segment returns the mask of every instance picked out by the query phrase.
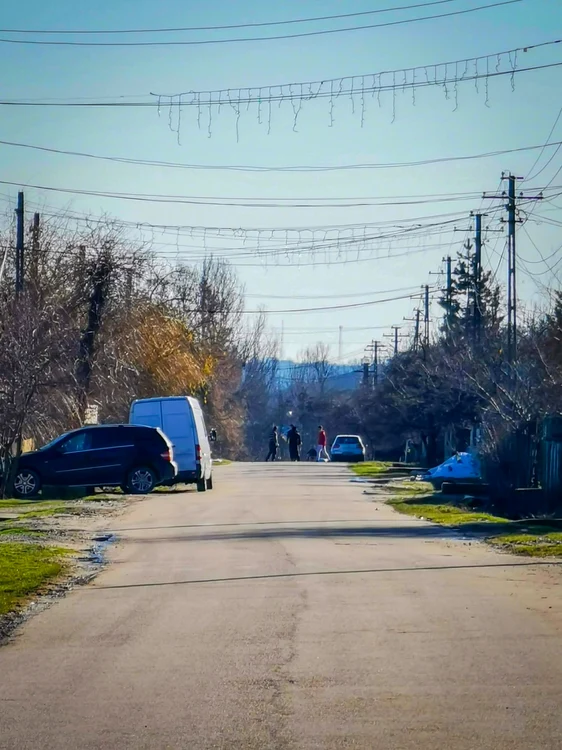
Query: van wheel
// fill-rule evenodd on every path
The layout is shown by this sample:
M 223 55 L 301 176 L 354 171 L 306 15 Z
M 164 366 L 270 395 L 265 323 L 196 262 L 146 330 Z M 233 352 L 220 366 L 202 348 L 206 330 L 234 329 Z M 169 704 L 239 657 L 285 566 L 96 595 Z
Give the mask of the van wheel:
M 127 491 L 131 494 L 147 494 L 152 492 L 156 484 L 156 477 L 154 472 L 149 467 L 139 467 L 132 470 L 129 474 L 127 480 Z
M 207 489 L 207 484 L 205 478 L 197 480 L 197 491 L 200 492 L 205 492 Z
M 207 490 L 212 490 L 213 488 L 213 483 L 212 474 L 207 481 L 206 479 L 206 486 Z
M 13 491 L 15 496 L 19 498 L 25 498 L 34 497 L 38 495 L 41 488 L 41 480 L 38 474 L 31 469 L 22 469 L 17 471 L 14 481 Z

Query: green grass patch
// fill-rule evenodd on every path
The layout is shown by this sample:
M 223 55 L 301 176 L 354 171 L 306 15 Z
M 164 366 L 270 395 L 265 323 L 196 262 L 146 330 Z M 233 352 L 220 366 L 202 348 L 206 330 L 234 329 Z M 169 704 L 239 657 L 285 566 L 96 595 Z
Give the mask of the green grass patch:
M 219 459 L 214 459 L 213 462 L 213 467 L 217 467 L 222 466 L 229 465 L 233 463 L 231 460 L 227 459 L 223 459 L 217 460 Z
M 44 503 L 38 503 L 36 507 L 32 510 L 22 512 L 19 516 L 20 519 L 31 518 L 39 518 L 60 515 L 67 512 L 67 506 L 61 503 L 54 503 L 50 502 Z
M 423 518 L 439 525 L 451 527 L 459 527 L 488 543 L 514 554 L 540 558 L 547 557 L 562 557 L 562 520 L 529 519 L 514 521 L 472 508 L 468 505 L 461 502 L 459 497 L 448 496 L 434 491 L 430 484 L 403 482 L 396 488 L 399 493 L 386 502 L 397 511 L 407 515 Z
M 395 492 L 399 492 L 401 496 L 405 495 L 410 496 L 424 496 L 431 497 L 436 493 L 433 487 L 429 482 L 413 481 L 404 481 L 396 480 L 389 485 L 389 489 Z
M 505 518 L 474 510 L 466 506 L 457 505 L 453 503 L 436 500 L 433 496 L 425 498 L 410 498 L 398 497 L 387 501 L 394 509 L 409 516 L 416 516 L 438 524 L 442 526 L 461 526 L 474 523 L 506 523 Z
M 80 502 L 96 502 L 113 501 L 117 499 L 123 499 L 123 493 L 119 496 L 115 496 L 102 493 L 96 493 L 96 494 L 84 496 L 85 497 L 80 498 Z
M 9 500 L 0 500 L 0 510 L 17 509 L 22 506 L 27 506 L 32 505 L 35 501 L 27 500 L 7 499 Z
M 37 530 L 22 526 L 5 526 L 7 527 L 0 526 L 0 536 L 11 536 L 18 535 L 32 537 L 38 537 L 42 536 L 45 532 Z
M 420 517 L 438 524 L 454 526 L 478 523 L 506 523 L 506 519 L 474 508 L 468 504 L 461 501 L 461 497 L 448 495 L 437 492 L 429 482 L 400 481 L 391 485 L 388 489 L 395 494 L 386 502 L 398 511 L 405 514 Z
M 6 614 L 25 602 L 29 596 L 39 591 L 46 584 L 60 576 L 65 567 L 64 556 L 70 554 L 69 550 L 57 548 L 44 548 L 39 546 L 16 543 L 0 544 L 0 615 Z
M 387 471 L 392 464 L 385 462 L 371 461 L 373 462 L 364 462 L 353 464 L 350 467 L 353 472 L 358 476 L 363 477 L 376 477 Z
M 562 557 L 562 531 L 547 524 L 543 526 L 534 526 L 525 529 L 521 527 L 526 522 L 517 522 L 512 525 L 517 528 L 487 539 L 488 542 L 509 552 L 516 554 L 534 557 Z

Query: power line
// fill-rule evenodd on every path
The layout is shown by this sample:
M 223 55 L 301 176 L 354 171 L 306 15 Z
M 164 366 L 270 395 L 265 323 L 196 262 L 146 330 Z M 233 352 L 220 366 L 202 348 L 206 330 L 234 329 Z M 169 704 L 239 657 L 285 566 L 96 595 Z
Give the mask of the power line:
M 350 88 L 346 89 L 328 90 L 313 92 L 304 89 L 311 84 L 304 83 L 272 84 L 261 87 L 246 87 L 196 92 L 183 92 L 172 94 L 151 92 L 150 95 L 157 101 L 127 101 L 27 99 L 0 99 L 0 106 L 27 107 L 83 108 L 143 108 L 170 109 L 222 107 L 244 104 L 257 106 L 272 103 L 295 102 L 307 102 L 320 99 L 336 99 L 342 96 L 354 96 L 421 89 L 435 86 L 443 88 L 460 83 L 474 82 L 505 76 L 513 77 L 517 74 L 554 68 L 562 66 L 562 61 L 521 68 L 514 67 L 503 71 L 488 71 L 471 75 L 464 73 L 458 76 L 425 80 L 408 80 L 392 82 L 387 84 L 377 83 L 361 85 L 351 87 L 351 82 L 357 79 L 371 79 L 383 76 L 406 75 L 421 70 L 462 63 L 490 59 L 496 55 L 489 55 L 479 58 L 469 58 L 448 63 L 440 63 L 412 68 L 402 68 L 394 70 L 339 78 L 333 81 L 350 81 Z M 231 92 L 231 99 L 198 101 L 197 96 L 203 94 L 227 93 Z M 258 96 L 257 92 L 264 89 L 280 89 L 279 93 L 270 95 Z M 298 87 L 293 93 L 280 91 L 285 88 Z M 235 94 L 236 90 L 249 92 L 244 96 Z M 561 40 L 545 44 L 559 44 Z M 524 52 L 535 47 L 523 48 Z M 451 98 L 447 90 L 445 98 Z M 524 0 L 509 0 L 513 2 L 521 2 Z M 182 97 L 193 96 L 190 100 Z M 322 80 L 319 84 L 327 83 Z
M 192 96 L 194 101 L 182 100 L 182 106 L 197 106 L 205 104 L 230 104 L 233 100 L 232 94 L 236 92 L 247 92 L 247 99 L 240 98 L 240 103 L 250 103 L 257 100 L 268 101 L 270 97 L 274 101 L 278 101 L 281 97 L 308 100 L 331 95 L 334 86 L 341 83 L 342 88 L 333 91 L 334 95 L 346 95 L 354 91 L 383 90 L 394 87 L 402 89 L 420 85 L 442 85 L 456 81 L 471 80 L 500 73 L 501 62 L 506 58 L 510 67 L 506 74 L 517 72 L 517 58 L 519 54 L 546 47 L 561 44 L 562 38 L 504 50 L 473 57 L 442 61 L 436 63 L 378 71 L 318 80 L 298 81 L 252 86 L 232 86 L 220 89 L 194 90 L 172 93 L 151 93 L 152 96 L 170 99 L 181 97 Z M 382 76 L 392 79 L 392 85 L 382 86 Z M 486 63 L 486 72 L 479 75 L 480 64 Z M 400 74 L 406 76 L 400 82 L 393 79 Z M 455 71 L 455 75 L 448 78 L 448 68 Z M 474 70 L 475 76 L 469 77 L 470 68 Z M 343 89 L 344 82 L 349 85 L 350 89 Z M 365 86 L 370 78 L 373 86 Z M 374 86 L 377 78 L 380 86 Z M 421 73 L 421 80 L 416 78 Z M 461 67 L 464 71 L 459 75 Z M 253 99 L 253 92 L 257 92 Z
M 335 200 L 331 199 L 310 198 L 301 200 L 308 202 L 294 203 L 280 203 L 291 200 L 287 198 L 277 199 L 248 199 L 195 196 L 184 196 L 173 194 L 154 194 L 102 191 L 44 186 L 34 184 L 0 180 L 0 184 L 38 190 L 75 195 L 82 195 L 122 200 L 155 203 L 223 206 L 253 208 L 348 208 L 376 206 L 422 205 L 436 202 L 448 202 L 468 199 L 477 194 L 466 194 L 461 197 L 455 196 L 436 199 L 424 199 L 408 201 L 394 201 L 374 202 L 376 198 L 365 198 L 362 202 L 326 203 L 319 205 L 313 201 Z M 262 202 L 254 203 L 249 201 L 273 200 L 278 202 L 266 203 Z M 357 200 L 353 198 L 348 200 Z
M 76 195 L 84 195 L 114 199 L 156 203 L 198 205 L 209 205 L 256 208 L 348 208 L 374 206 L 387 206 L 416 205 L 436 202 L 434 199 L 427 199 L 407 201 L 372 202 L 376 199 L 366 198 L 360 202 L 326 203 L 318 205 L 312 201 L 325 201 L 334 199 L 301 199 L 306 202 L 288 203 L 289 198 L 277 198 L 269 199 L 276 202 L 268 203 L 260 202 L 267 199 L 253 198 L 245 199 L 197 196 L 186 196 L 159 194 L 125 193 L 66 188 L 61 188 L 0 180 L 0 184 L 22 187 L 50 192 L 65 193 Z M 469 199 L 477 194 L 468 194 L 461 197 L 447 197 L 436 200 L 440 202 L 446 202 Z M 342 200 L 357 200 L 352 198 Z M 261 201 L 253 203 L 249 201 Z
M 286 236 L 288 232 L 299 235 L 297 242 L 301 242 L 301 233 L 336 231 L 344 232 L 356 228 L 364 229 L 371 228 L 394 228 L 392 233 L 378 235 L 377 239 L 392 239 L 403 236 L 414 236 L 417 231 L 426 235 L 451 225 L 464 216 L 464 213 L 452 212 L 426 215 L 395 219 L 386 219 L 381 221 L 356 224 L 338 224 L 271 227 L 244 227 L 206 226 L 155 224 L 141 220 L 131 221 L 117 219 L 107 215 L 97 215 L 79 212 L 69 209 L 61 210 L 38 201 L 33 202 L 27 201 L 28 205 L 39 209 L 45 217 L 54 218 L 67 217 L 71 219 L 89 224 L 101 223 L 150 231 L 169 231 L 178 237 L 178 233 L 184 232 L 190 235 L 213 236 L 223 240 L 227 232 L 237 238 L 250 235 L 257 239 L 256 235 L 278 233 Z M 4 198 L 9 204 L 13 203 L 13 197 L 5 194 Z M 49 208 L 57 213 L 46 213 Z M 364 235 L 355 239 L 366 239 Z
M 287 25 L 365 16 L 420 8 L 445 4 L 459 0 L 433 0 L 430 2 L 420 3 L 402 6 L 341 14 L 292 19 L 277 21 L 254 22 L 238 24 L 180 27 L 150 28 L 91 30 L 80 29 L 76 30 L 64 29 L 53 30 L 37 29 L 0 29 L 0 33 L 34 34 L 57 35 L 67 34 L 72 35 L 137 34 L 148 33 L 170 33 L 190 31 L 226 30 L 245 28 L 252 28 Z
M 330 294 L 330 297 L 339 299 L 348 298 L 354 298 L 364 296 L 371 296 L 374 294 L 392 293 L 397 292 L 413 291 L 419 287 L 414 287 L 410 286 L 408 287 L 404 287 L 392 289 L 387 289 L 379 292 L 371 290 L 366 292 L 359 292 L 343 294 Z M 255 294 L 247 293 L 244 295 L 248 298 L 281 299 L 326 299 L 326 294 L 320 295 L 312 295 L 308 294 L 304 295 L 283 295 L 261 294 Z M 286 329 L 287 333 L 290 329 Z
M 426 21 L 458 16 L 522 2 L 522 0 L 503 0 L 497 2 L 472 8 L 451 12 L 398 20 L 383 23 L 296 33 L 270 36 L 245 37 L 220 39 L 184 40 L 137 42 L 101 42 L 46 40 L 17 39 L 1 38 L 0 43 L 8 44 L 52 46 L 91 47 L 127 47 L 182 46 L 196 46 L 282 40 L 328 35 L 379 28 L 385 28 Z
M 546 148 L 562 145 L 562 141 L 541 144 L 510 149 L 504 149 L 476 154 L 446 157 L 416 161 L 403 162 L 371 163 L 325 166 L 313 166 L 307 165 L 279 167 L 271 166 L 225 165 L 208 165 L 138 159 L 126 157 L 113 156 L 46 147 L 33 144 L 0 140 L 0 145 L 62 155 L 143 166 L 150 166 L 163 168 L 223 171 L 268 172 L 319 172 L 370 169 L 383 169 L 410 168 L 418 166 L 426 166 L 441 163 L 482 159 L 529 151 L 541 150 L 541 156 Z
M 547 138 L 544 146 L 532 166 L 529 170 L 528 175 L 525 179 L 526 182 L 536 178 L 538 176 L 546 169 L 558 151 L 557 149 L 545 166 L 535 175 L 532 174 L 539 162 L 545 150 L 550 143 L 550 139 L 554 133 L 561 116 L 562 116 L 562 107 L 561 107 L 556 118 Z

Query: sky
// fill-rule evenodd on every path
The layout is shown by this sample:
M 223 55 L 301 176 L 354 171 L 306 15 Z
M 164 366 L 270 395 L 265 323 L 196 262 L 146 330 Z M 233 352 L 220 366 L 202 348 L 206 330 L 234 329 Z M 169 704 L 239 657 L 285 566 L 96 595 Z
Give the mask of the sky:
M 407 335 L 422 286 L 443 284 L 443 257 L 456 254 L 471 232 L 470 211 L 486 212 L 484 262 L 502 282 L 506 274 L 501 201 L 481 198 L 502 190 L 502 170 L 524 178 L 520 190 L 530 197 L 547 185 L 546 200 L 523 205 L 531 218 L 518 228 L 519 294 L 528 308 L 545 306 L 547 287 L 559 286 L 562 229 L 551 222 L 562 221 L 562 149 L 528 150 L 479 159 L 438 161 L 562 141 L 562 85 L 562 44 L 523 49 L 562 38 L 562 4 L 555 0 L 525 0 L 465 13 L 495 0 L 447 0 L 416 8 L 404 8 L 429 0 L 288 0 L 274 5 L 254 0 L 198 2 L 194 0 L 101 0 L 97 3 L 33 0 L 3 7 L 0 22 L 0 62 L 3 74 L 1 102 L 42 102 L 41 106 L 2 105 L 0 141 L 126 159 L 215 167 L 199 169 L 99 160 L 0 143 L 0 199 L 8 210 L 23 187 L 29 209 L 52 213 L 63 209 L 79 216 L 106 214 L 144 228 L 131 230 L 136 238 L 152 241 L 155 253 L 168 262 L 199 262 L 206 253 L 229 257 L 246 289 L 248 318 L 260 307 L 267 309 L 272 335 L 282 336 L 284 357 L 292 357 L 319 340 L 328 343 L 335 361 L 360 360 L 365 346 L 399 324 Z M 50 30 L 90 31 L 254 24 L 355 13 L 364 15 L 303 23 L 164 33 L 106 34 L 38 34 Z M 73 46 L 16 44 L 6 40 L 97 42 L 213 41 L 249 37 L 251 41 L 157 46 Z M 505 75 L 448 85 L 410 88 L 413 74 L 416 82 L 539 66 L 553 66 Z M 155 199 L 129 200 L 32 188 L 28 184 L 62 190 L 159 196 Z M 256 36 L 270 37 L 396 22 L 406 23 L 285 39 L 254 40 Z M 239 171 L 231 167 L 340 167 L 329 171 Z M 300 103 L 288 99 L 290 94 L 317 90 L 319 82 L 332 80 L 320 89 L 327 96 Z M 44 106 L 48 103 L 149 103 L 155 106 Z M 180 127 L 169 97 L 183 92 Z M 399 163 L 398 168 L 340 168 L 354 165 Z M 221 109 L 215 93 L 209 120 L 208 91 L 220 91 Z M 432 296 L 433 325 L 440 319 L 435 292 Z M 359 90 L 384 85 L 381 95 Z M 268 104 L 267 97 L 281 94 L 284 101 Z M 418 21 L 413 19 L 452 13 L 458 14 Z M 495 54 L 520 48 L 516 56 Z M 164 196 L 185 196 L 182 203 Z

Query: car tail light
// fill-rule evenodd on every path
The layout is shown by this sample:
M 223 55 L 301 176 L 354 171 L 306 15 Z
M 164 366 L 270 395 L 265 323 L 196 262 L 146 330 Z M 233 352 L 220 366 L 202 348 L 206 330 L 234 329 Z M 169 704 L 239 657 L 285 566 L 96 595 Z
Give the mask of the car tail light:
M 161 457 L 166 461 L 171 462 L 172 458 L 171 457 L 171 453 L 170 449 L 169 449 L 162 453 L 161 452 Z
M 200 445 L 197 444 L 195 447 L 196 461 L 201 461 L 201 449 Z

